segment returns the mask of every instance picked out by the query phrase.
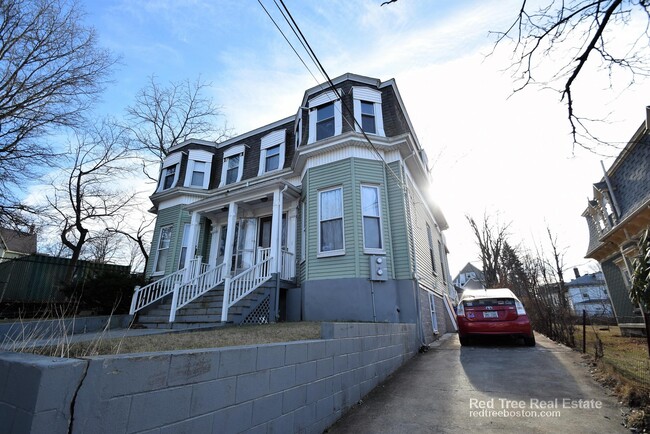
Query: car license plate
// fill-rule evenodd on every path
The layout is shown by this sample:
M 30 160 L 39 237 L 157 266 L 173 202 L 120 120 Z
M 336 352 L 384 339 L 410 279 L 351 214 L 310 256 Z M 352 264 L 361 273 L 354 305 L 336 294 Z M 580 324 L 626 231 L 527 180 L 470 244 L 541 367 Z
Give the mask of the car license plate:
M 494 311 L 491 311 L 487 312 L 483 312 L 483 318 L 498 318 L 498 312 Z

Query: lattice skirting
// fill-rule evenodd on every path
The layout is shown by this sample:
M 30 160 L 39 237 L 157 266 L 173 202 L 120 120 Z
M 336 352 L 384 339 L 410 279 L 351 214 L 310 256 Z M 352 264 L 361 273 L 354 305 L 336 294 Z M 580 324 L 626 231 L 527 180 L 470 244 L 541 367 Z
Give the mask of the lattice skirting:
M 267 295 L 260 303 L 257 307 L 250 312 L 243 321 L 242 324 L 268 324 L 270 316 L 270 295 Z

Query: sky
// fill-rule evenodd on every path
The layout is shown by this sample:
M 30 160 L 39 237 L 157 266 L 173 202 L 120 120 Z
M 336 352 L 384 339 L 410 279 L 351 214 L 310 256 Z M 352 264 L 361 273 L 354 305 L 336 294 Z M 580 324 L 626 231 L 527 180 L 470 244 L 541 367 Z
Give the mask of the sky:
M 602 179 L 601 159 L 608 168 L 614 160 L 573 146 L 566 111 L 558 93 L 540 86 L 513 92 L 517 85 L 508 71 L 513 47 L 507 44 L 494 50 L 494 32 L 507 29 L 519 10 L 519 0 L 402 0 L 381 7 L 382 0 L 344 0 L 310 1 L 288 0 L 284 1 L 331 78 L 348 72 L 388 80 L 394 77 L 418 138 L 430 158 L 433 199 L 440 205 L 449 225 L 446 235 L 452 278 L 468 261 L 480 266 L 475 240 L 465 215 L 481 220 L 485 214 L 500 224 L 508 224 L 511 243 L 532 249 L 539 245 L 548 247 L 546 227 L 555 234 L 567 268 L 579 267 L 582 273 L 594 271 L 594 264 L 584 258 L 588 241 L 587 225 L 581 215 L 592 195 L 592 184 Z M 312 77 L 256 0 L 82 0 L 87 24 L 95 26 L 100 44 L 121 57 L 106 92 L 96 110 L 119 117 L 152 75 L 162 84 L 200 77 L 211 84 L 209 94 L 222 108 L 223 119 L 238 135 L 296 113 L 305 90 L 324 81 L 303 51 L 299 52 L 319 82 Z M 614 74 L 612 84 L 606 75 L 587 72 L 575 92 L 577 107 L 594 119 L 611 112 L 609 122 L 596 125 L 593 131 L 622 147 L 645 119 L 645 106 L 650 104 L 650 81 L 637 81 L 632 89 L 624 92 L 630 77 Z M 538 72 L 542 77 L 566 59 L 561 54 L 546 57 Z M 262 1 L 297 48 L 295 41 L 271 0 Z

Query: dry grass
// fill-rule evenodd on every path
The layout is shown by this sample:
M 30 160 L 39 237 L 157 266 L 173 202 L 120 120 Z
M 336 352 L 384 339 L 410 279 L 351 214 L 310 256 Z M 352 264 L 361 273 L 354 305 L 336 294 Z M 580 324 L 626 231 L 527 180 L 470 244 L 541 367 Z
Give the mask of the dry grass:
M 70 343 L 66 357 L 81 357 L 101 355 L 152 352 L 248 345 L 316 339 L 320 339 L 320 323 L 312 322 L 300 322 L 298 323 L 279 323 L 263 325 L 254 325 L 226 327 L 213 330 L 171 333 L 97 340 L 89 342 Z M 48 354 L 44 349 L 40 349 L 39 354 Z M 56 348 L 52 348 L 52 356 L 57 353 Z
M 586 333 L 586 347 L 587 353 L 600 360 L 631 381 L 650 389 L 650 359 L 648 355 L 647 340 L 643 338 L 621 336 L 619 328 L 615 326 L 587 326 Z M 582 350 L 582 327 L 576 327 L 576 341 L 578 349 Z M 602 348 L 598 343 L 600 339 Z
M 645 338 L 625 337 L 621 336 L 619 328 L 615 326 L 588 326 L 586 330 L 586 350 L 593 363 L 594 369 L 592 373 L 597 380 L 612 390 L 626 405 L 633 407 L 626 416 L 626 426 L 641 431 L 650 426 L 650 361 L 648 354 L 647 342 Z M 582 327 L 576 327 L 576 337 L 577 349 L 582 350 Z

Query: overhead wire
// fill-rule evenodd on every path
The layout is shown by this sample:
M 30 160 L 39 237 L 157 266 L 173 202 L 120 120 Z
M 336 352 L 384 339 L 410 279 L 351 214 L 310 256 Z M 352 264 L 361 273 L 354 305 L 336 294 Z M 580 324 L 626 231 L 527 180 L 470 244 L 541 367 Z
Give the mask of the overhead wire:
M 282 8 L 278 5 L 277 0 L 273 0 L 276 6 L 292 30 L 294 34 L 310 57 L 312 61 L 326 80 L 331 90 L 333 91 L 343 107 L 354 121 L 354 125 L 340 112 L 341 116 L 350 128 L 354 130 L 356 125 L 371 149 L 380 160 L 388 171 L 394 177 L 398 184 L 403 190 L 407 189 L 403 181 L 388 164 L 380 152 L 364 130 L 354 115 L 353 111 L 345 101 L 322 64 L 286 5 L 283 0 L 279 0 Z M 297 53 L 294 47 L 288 40 L 282 31 L 278 27 L 286 41 L 290 44 L 291 48 Z M 309 69 L 307 68 L 314 79 L 318 82 Z M 277 23 L 274 22 L 278 28 Z

